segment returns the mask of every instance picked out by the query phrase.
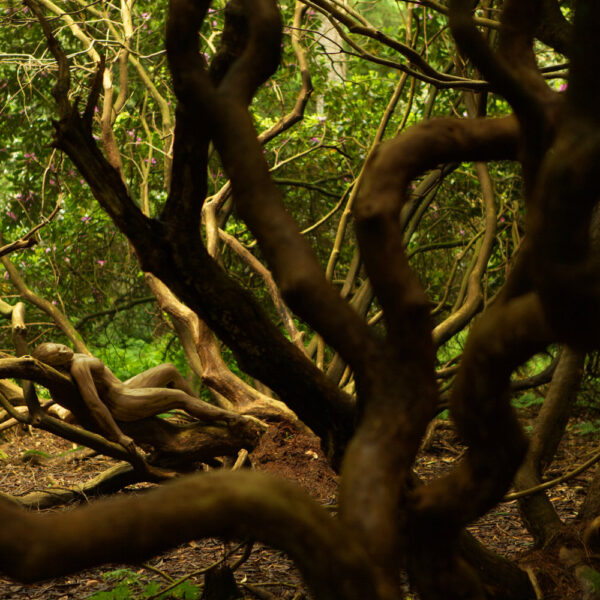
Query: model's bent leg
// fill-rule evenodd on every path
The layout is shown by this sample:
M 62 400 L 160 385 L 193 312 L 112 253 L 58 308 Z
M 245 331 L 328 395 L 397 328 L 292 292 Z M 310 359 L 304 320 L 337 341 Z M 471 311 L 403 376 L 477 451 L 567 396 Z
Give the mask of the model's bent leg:
M 128 387 L 117 397 L 111 397 L 111 412 L 117 420 L 126 421 L 133 421 L 153 416 L 176 408 L 184 410 L 192 416 L 204 421 L 222 420 L 228 422 L 237 421 L 242 417 L 238 415 L 213 406 L 178 389 L 162 388 L 132 388 Z
M 191 396 L 195 397 L 194 391 L 172 363 L 165 363 L 154 367 L 135 376 L 125 381 L 125 385 L 131 388 L 164 388 L 168 387 L 182 391 Z

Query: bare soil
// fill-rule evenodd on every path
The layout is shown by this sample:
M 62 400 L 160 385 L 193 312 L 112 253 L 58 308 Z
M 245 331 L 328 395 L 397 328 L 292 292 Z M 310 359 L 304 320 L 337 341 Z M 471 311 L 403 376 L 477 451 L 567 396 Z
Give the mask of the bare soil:
M 69 487 L 90 479 L 114 463 L 103 457 L 84 457 L 74 452 L 70 443 L 37 430 L 12 429 L 0 438 L 0 491 L 17 495 L 57 487 Z M 323 456 L 316 438 L 297 431 L 289 425 L 272 424 L 250 457 L 252 468 L 271 472 L 295 482 L 322 504 L 333 505 L 336 501 L 337 478 Z M 538 553 L 532 552 L 532 540 L 522 526 L 515 501 L 499 505 L 469 529 L 484 543 L 496 551 L 531 567 L 543 589 L 545 600 L 579 600 L 580 596 L 574 583 L 557 564 Z M 171 580 L 191 575 L 188 582 L 201 587 L 205 575 L 196 573 L 218 561 L 236 546 L 216 539 L 188 543 L 154 558 L 143 565 L 128 566 L 129 587 L 137 591 L 133 597 L 142 599 L 144 589 L 154 581 L 157 589 L 165 589 Z M 235 571 L 235 578 L 246 598 L 310 599 L 292 563 L 283 553 L 255 544 L 249 558 Z M 0 599 L 23 600 L 27 599 L 62 600 L 85 598 L 99 591 L 114 589 L 118 582 L 115 571 L 124 565 L 110 565 L 33 585 L 25 586 L 11 580 L 0 578 Z M 437 477 L 452 467 L 464 450 L 448 421 L 440 421 L 429 446 L 418 458 L 415 471 L 424 479 Z M 568 522 L 574 518 L 596 468 L 592 468 L 573 479 L 550 490 L 550 496 L 562 518 Z M 594 449 L 594 439 L 577 433 L 576 423 L 569 428 L 548 477 L 556 476 L 581 463 Z M 233 564 L 242 552 L 240 548 L 227 561 Z M 133 486 L 121 493 L 138 493 L 140 486 Z M 417 597 L 407 589 L 406 600 Z M 533 418 L 525 414 L 525 422 Z

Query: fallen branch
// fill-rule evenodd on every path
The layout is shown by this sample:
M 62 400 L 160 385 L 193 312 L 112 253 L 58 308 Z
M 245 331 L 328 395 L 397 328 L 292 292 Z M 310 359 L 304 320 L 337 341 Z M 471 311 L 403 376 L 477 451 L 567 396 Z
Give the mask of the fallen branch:
M 517 492 L 510 493 L 504 496 L 503 501 L 506 502 L 512 501 L 553 487 L 578 475 L 600 461 L 600 452 L 598 452 L 585 462 L 578 467 L 567 473 L 554 479 L 542 483 L 536 486 Z

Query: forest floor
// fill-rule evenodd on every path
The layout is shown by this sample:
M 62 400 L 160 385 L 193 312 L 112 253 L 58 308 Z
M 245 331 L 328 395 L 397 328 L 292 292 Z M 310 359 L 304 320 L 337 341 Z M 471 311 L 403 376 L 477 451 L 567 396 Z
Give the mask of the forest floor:
M 153 558 L 143 565 L 128 566 L 112 565 L 32 585 L 24 585 L 0 577 L 0 600 L 65 600 L 91 597 L 95 600 L 115 600 L 167 598 L 195 599 L 200 597 L 204 576 L 201 572 L 230 553 L 229 565 L 242 555 L 243 548 L 214 539 L 189 543 Z M 0 436 L 0 491 L 17 495 L 58 487 L 70 487 L 90 479 L 111 465 L 112 461 L 103 457 L 78 457 L 78 453 L 70 453 L 73 445 L 36 429 L 30 432 L 14 429 Z M 272 425 L 250 457 L 253 468 L 272 472 L 296 482 L 321 503 L 334 506 L 336 500 L 336 477 L 323 457 L 316 438 L 300 433 L 285 425 Z M 490 548 L 531 568 L 544 592 L 544 600 L 579 600 L 580 596 L 569 576 L 531 551 L 533 541 L 521 525 L 515 501 L 498 506 L 469 529 Z M 247 560 L 235 572 L 236 581 L 245 598 L 297 600 L 310 598 L 294 566 L 283 553 L 255 544 Z M 448 420 L 439 420 L 426 450 L 419 455 L 415 471 L 424 479 L 436 477 L 450 469 L 464 451 Z M 557 459 L 546 475 L 551 478 L 571 470 L 588 456 L 596 444 L 594 428 L 585 436 L 577 419 L 570 426 L 557 454 Z M 595 471 L 595 467 L 550 490 L 550 496 L 562 518 L 567 522 L 575 517 L 588 485 Z M 163 590 L 181 578 L 188 578 L 165 595 Z M 144 493 L 139 485 L 122 493 Z M 525 425 L 534 417 L 530 408 L 524 416 Z M 405 600 L 417 598 L 408 589 Z M 581 415 L 579 419 L 589 419 L 589 415 Z

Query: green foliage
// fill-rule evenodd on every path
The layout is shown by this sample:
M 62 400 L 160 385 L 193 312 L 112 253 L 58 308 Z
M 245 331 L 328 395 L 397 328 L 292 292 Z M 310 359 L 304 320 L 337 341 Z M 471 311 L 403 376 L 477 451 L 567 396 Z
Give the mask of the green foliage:
M 201 588 L 188 580 L 183 581 L 166 592 L 159 594 L 161 587 L 159 583 L 155 581 L 146 582 L 137 572 L 124 568 L 107 572 L 103 576 L 106 581 L 112 583 L 118 582 L 116 586 L 109 590 L 96 592 L 88 597 L 88 600 L 144 600 L 151 597 L 160 600 L 196 600 L 200 598 Z
M 600 419 L 589 421 L 585 421 L 577 423 L 573 426 L 573 430 L 577 433 L 581 435 L 592 435 L 596 436 L 600 435 Z
M 459 332 L 439 348 L 438 353 L 438 360 L 440 364 L 444 364 L 462 353 L 468 333 L 468 328 Z
M 591 592 L 595 594 L 600 593 L 600 573 L 594 569 L 590 567 L 585 566 L 581 571 L 581 576 L 588 584 Z
M 125 380 L 141 372 L 164 362 L 172 362 L 184 376 L 189 369 L 183 351 L 172 334 L 167 334 L 157 338 L 144 339 L 140 338 L 131 338 L 120 336 L 110 327 L 105 332 L 97 335 L 90 347 L 93 354 L 103 360 L 119 379 Z
M 35 456 L 43 458 L 51 458 L 51 455 L 43 451 L 35 449 L 28 449 L 23 452 L 22 458 L 30 458 Z
M 540 406 L 544 401 L 544 397 L 535 393 L 530 391 L 523 394 L 513 399 L 513 405 L 517 408 L 530 408 L 534 406 Z

